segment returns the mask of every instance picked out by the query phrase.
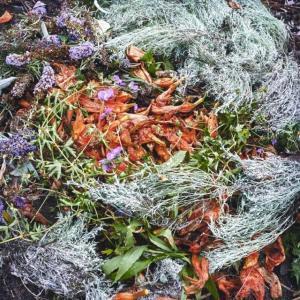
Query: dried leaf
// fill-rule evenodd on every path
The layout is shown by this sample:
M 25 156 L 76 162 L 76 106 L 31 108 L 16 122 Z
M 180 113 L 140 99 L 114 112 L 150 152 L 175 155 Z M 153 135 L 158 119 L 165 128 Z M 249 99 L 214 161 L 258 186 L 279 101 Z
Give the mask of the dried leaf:
M 11 21 L 13 17 L 14 16 L 7 11 L 3 12 L 5 13 L 0 17 L 0 24 L 2 24 L 7 23 Z
M 271 272 L 270 272 L 264 268 L 260 268 L 258 269 L 261 275 L 264 279 L 267 284 L 268 282 L 269 288 L 270 286 L 270 291 L 272 299 L 277 299 L 282 297 L 282 289 L 281 284 L 278 277 L 275 273 Z
M 213 113 L 211 112 L 209 115 L 208 121 L 207 124 L 210 135 L 213 139 L 217 138 L 218 134 L 218 121 L 217 116 Z
M 53 65 L 59 69 L 59 73 L 55 75 L 56 83 L 62 90 L 66 90 L 70 87 L 76 83 L 76 67 L 74 66 L 67 66 L 62 64 L 56 63 Z
M 137 68 L 133 70 L 133 74 L 137 77 L 141 79 L 150 84 L 151 82 L 152 84 L 152 79 L 150 74 L 149 73 L 145 68 L 143 65 L 142 65 Z
M 241 5 L 235 1 L 231 0 L 228 0 L 228 4 L 230 8 L 237 10 L 237 9 L 241 9 Z
M 265 283 L 263 278 L 258 270 L 257 266 L 253 267 L 251 267 L 244 269 L 240 272 L 240 278 L 242 283 L 242 287 L 241 288 L 237 294 L 236 299 L 239 300 L 244 299 L 252 295 L 254 296 L 256 300 L 264 300 L 265 292 Z
M 160 79 L 156 79 L 153 83 L 161 88 L 168 88 L 175 82 L 174 78 L 158 78 Z
M 72 123 L 73 135 L 73 139 L 76 140 L 77 140 L 82 133 L 85 129 L 86 127 L 84 123 L 84 120 L 83 115 L 80 109 L 77 109 L 76 114 L 76 118 L 74 122 Z
M 223 276 L 221 275 L 220 277 L 214 278 L 216 282 L 218 289 L 224 293 L 226 297 L 226 299 L 233 299 L 237 292 L 237 290 L 239 290 L 241 286 L 241 282 L 239 278 L 231 278 L 228 276 Z
M 285 261 L 286 255 L 285 257 L 285 252 L 281 237 L 279 237 L 276 242 L 264 248 L 264 252 L 266 256 L 265 266 L 267 270 L 271 272 L 277 266 L 278 266 Z
M 34 209 L 31 203 L 26 203 L 20 210 L 21 214 L 25 217 L 31 220 L 33 220 L 41 224 L 45 225 L 49 225 L 49 221 L 39 212 L 37 212 L 35 208 Z
M 199 279 L 194 279 L 189 277 L 185 277 L 193 284 L 189 285 L 191 286 L 185 287 L 186 292 L 188 295 L 197 293 L 198 291 L 202 289 L 209 278 L 209 263 L 207 259 L 205 257 L 199 258 L 198 255 L 193 254 L 192 257 L 192 265 L 196 274 L 198 278 Z
M 141 58 L 145 55 L 145 52 L 140 49 L 136 47 L 131 45 L 131 46 L 128 47 L 126 51 L 126 54 L 129 59 L 134 62 L 140 62 Z
M 243 269 L 246 269 L 251 267 L 258 266 L 259 252 L 255 252 L 251 254 L 247 257 L 246 257 L 243 267 Z

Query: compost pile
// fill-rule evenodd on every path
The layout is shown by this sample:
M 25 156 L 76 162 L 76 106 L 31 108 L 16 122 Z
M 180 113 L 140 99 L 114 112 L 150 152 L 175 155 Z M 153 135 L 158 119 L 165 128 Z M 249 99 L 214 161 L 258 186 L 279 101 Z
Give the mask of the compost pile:
M 285 16 L 288 25 L 273 16 L 266 4 L 258 0 L 221 1 L 175 0 L 156 0 L 104 1 L 4 1 L 0 11 L 0 129 L 0 238 L 2 297 L 6 299 L 45 298 L 102 300 L 113 299 L 142 299 L 146 300 L 183 299 L 291 299 L 299 295 L 300 269 L 299 203 L 300 189 L 300 73 L 297 58 L 297 37 L 300 31 L 295 18 Z M 285 7 L 293 12 L 298 3 L 288 0 Z M 271 6 L 274 11 L 280 10 L 273 0 Z

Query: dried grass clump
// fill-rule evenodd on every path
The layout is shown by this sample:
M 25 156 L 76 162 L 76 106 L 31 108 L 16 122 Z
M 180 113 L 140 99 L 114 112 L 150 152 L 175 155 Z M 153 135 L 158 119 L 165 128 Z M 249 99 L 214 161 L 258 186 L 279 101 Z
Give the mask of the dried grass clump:
M 244 160 L 240 161 L 243 168 L 245 176 L 237 180 L 232 189 L 242 192 L 241 193 L 236 211 L 230 213 L 224 210 L 217 221 L 212 221 L 209 227 L 215 237 L 221 240 L 224 244 L 211 252 L 205 253 L 210 262 L 210 269 L 212 272 L 227 266 L 256 251 L 258 251 L 275 241 L 292 223 L 292 208 L 300 192 L 300 163 L 275 156 L 272 156 L 264 160 L 262 159 Z
M 143 284 L 144 287 L 148 288 L 151 292 L 149 296 L 141 298 L 144 300 L 154 300 L 160 297 L 165 296 L 177 298 L 181 293 L 182 288 L 182 284 L 181 279 L 179 274 L 183 268 L 183 264 L 180 260 L 176 260 L 167 258 L 155 263 L 153 270 L 148 269 L 145 275 L 145 281 Z
M 117 178 L 115 184 L 109 184 L 101 183 L 98 187 L 90 189 L 90 193 L 93 199 L 115 207 L 119 211 L 129 215 L 134 215 L 142 218 L 147 217 L 152 224 L 169 225 L 171 221 L 172 214 L 180 208 L 187 209 L 197 203 L 205 203 L 206 200 L 220 198 L 225 192 L 229 193 L 228 188 L 222 183 L 220 179 L 211 174 L 188 167 L 182 168 L 168 168 L 157 173 L 151 173 L 145 176 L 137 174 L 133 180 L 128 182 L 120 182 Z
M 24 282 L 33 284 L 45 290 L 50 291 L 68 298 L 72 298 L 86 294 L 86 299 L 95 300 L 108 300 L 111 293 L 111 284 L 104 278 L 104 274 L 100 273 L 100 268 L 103 261 L 97 254 L 96 249 L 95 235 L 100 231 L 100 227 L 88 232 L 86 227 L 87 221 L 85 217 L 80 218 L 75 221 L 69 215 L 65 217 L 61 217 L 51 230 L 37 243 L 29 246 L 24 252 L 14 256 L 11 266 L 12 274 L 21 278 Z
M 126 47 L 133 44 L 147 50 L 152 50 L 155 54 L 166 56 L 173 61 L 180 74 L 186 78 L 185 85 L 192 86 L 205 82 L 207 91 L 221 101 L 222 105 L 219 109 L 232 108 L 236 109 L 242 105 L 251 103 L 254 99 L 263 106 L 259 111 L 271 117 L 270 124 L 274 127 L 284 126 L 291 121 L 299 121 L 299 107 L 296 100 L 297 90 L 299 91 L 299 72 L 292 66 L 296 64 L 292 58 L 286 58 L 287 51 L 288 33 L 283 23 L 271 15 L 267 8 L 258 0 L 239 0 L 242 9 L 234 10 L 230 8 L 225 0 L 212 0 L 208 1 L 190 0 L 185 1 L 167 0 L 152 0 L 150 6 L 147 0 L 133 0 L 127 1 L 113 0 L 106 18 L 111 23 L 113 31 L 113 36 L 107 43 L 108 47 L 115 49 L 119 56 L 123 57 Z M 280 89 L 280 96 L 274 89 L 277 85 Z M 267 93 L 262 93 L 260 87 L 267 89 Z M 288 101 L 289 111 L 283 109 Z M 277 123 L 280 111 L 280 124 Z

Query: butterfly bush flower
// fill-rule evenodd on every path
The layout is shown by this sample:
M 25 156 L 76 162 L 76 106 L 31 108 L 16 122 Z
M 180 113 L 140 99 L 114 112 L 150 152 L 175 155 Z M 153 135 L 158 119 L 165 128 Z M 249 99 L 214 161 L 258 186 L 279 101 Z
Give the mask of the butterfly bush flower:
M 110 108 L 105 108 L 104 112 L 102 114 L 101 113 L 99 117 L 101 121 L 102 120 L 105 119 L 112 111 L 112 109 Z
M 41 1 L 37 1 L 36 3 L 30 12 L 33 15 L 40 17 L 45 16 L 47 14 L 46 5 L 46 4 Z
M 43 69 L 43 71 L 41 77 L 39 81 L 34 88 L 34 94 L 37 94 L 41 92 L 46 91 L 55 85 L 55 74 L 53 68 L 48 64 L 46 64 Z
M 119 75 L 114 75 L 112 78 L 116 85 L 120 86 L 124 86 L 126 85 L 122 79 L 121 79 Z
M 85 58 L 86 58 L 92 55 L 94 51 L 94 45 L 90 42 L 85 42 L 81 44 L 80 45 L 71 47 L 69 50 L 69 55 L 71 59 L 75 60 L 79 60 Z
M 85 21 L 82 19 L 73 16 L 71 13 L 65 11 L 60 14 L 60 15 L 56 20 L 56 24 L 59 28 L 66 29 L 68 33 L 71 40 L 77 40 L 80 36 L 80 32 L 81 34 L 83 30 L 85 33 L 87 29 L 84 25 Z
M 53 45 L 58 47 L 61 46 L 61 41 L 58 35 L 50 35 L 48 36 L 43 38 L 42 41 L 41 45 L 47 47 L 47 46 L 51 46 Z
M 31 53 L 27 52 L 24 54 L 10 54 L 7 56 L 6 57 L 5 61 L 7 65 L 9 65 L 17 67 L 21 67 L 30 62 L 30 54 Z
M 137 112 L 139 108 L 137 104 L 135 104 L 133 108 L 135 113 L 136 112 Z
M 101 90 L 98 92 L 98 99 L 103 101 L 107 101 L 111 99 L 115 96 L 115 90 L 111 88 L 107 88 L 109 89 Z
M 139 87 L 136 83 L 132 82 L 130 82 L 128 86 L 128 87 L 131 91 L 135 93 L 138 92 L 139 88 Z
M 23 137 L 19 134 L 15 134 L 7 138 L 1 139 L 0 140 L 0 153 L 10 155 L 8 156 L 17 157 L 21 157 L 25 156 L 31 152 L 35 151 L 36 147 L 29 142 Z

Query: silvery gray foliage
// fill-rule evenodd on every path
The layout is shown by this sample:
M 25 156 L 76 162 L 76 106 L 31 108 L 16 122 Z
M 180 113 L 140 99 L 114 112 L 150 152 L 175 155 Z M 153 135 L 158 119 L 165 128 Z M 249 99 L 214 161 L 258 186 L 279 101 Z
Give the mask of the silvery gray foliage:
M 206 82 L 206 90 L 222 103 L 219 109 L 232 108 L 236 109 L 245 104 L 249 104 L 255 99 L 264 106 L 259 110 L 270 117 L 270 124 L 275 127 L 283 126 L 289 122 L 299 120 L 299 107 L 297 107 L 297 89 L 299 92 L 299 73 L 293 65 L 297 65 L 291 57 L 286 57 L 287 52 L 288 32 L 282 22 L 271 15 L 267 8 L 258 0 L 238 0 L 243 9 L 237 10 L 231 9 L 225 0 L 189 0 L 185 1 L 167 0 L 152 0 L 150 6 L 147 0 L 111 0 L 112 4 L 109 9 L 109 13 L 104 16 L 111 25 L 112 29 L 112 38 L 107 42 L 107 46 L 116 50 L 119 56 L 123 58 L 125 48 L 132 44 L 160 55 L 165 55 L 175 62 L 181 76 L 186 77 L 186 85 L 195 85 L 201 82 Z M 280 85 L 281 94 L 276 94 L 273 88 Z M 280 110 L 281 121 L 277 125 L 277 114 Z M 289 100 L 289 111 L 282 109 Z M 262 93 L 261 88 L 266 89 L 268 93 Z
M 210 271 L 213 272 L 224 267 L 230 266 L 231 264 L 252 253 L 260 250 L 277 239 L 292 223 L 291 212 L 296 199 L 300 194 L 300 163 L 273 155 L 266 159 L 253 159 L 241 160 L 240 163 L 244 171 L 244 176 L 237 180 L 232 188 L 241 192 L 238 208 L 234 214 L 227 212 L 223 210 L 218 220 L 209 225 L 213 235 L 220 240 L 225 244 L 205 254 L 210 262 Z
M 179 273 L 180 273 L 182 269 L 184 264 L 179 260 L 171 259 L 172 258 L 167 258 L 155 263 L 154 267 L 151 272 L 149 267 L 145 275 L 145 281 L 142 286 L 147 287 L 150 291 L 150 295 L 142 298 L 144 300 L 154 300 L 158 298 L 156 297 L 163 296 L 174 297 L 176 300 L 181 293 L 182 288 L 182 284 Z
M 15 257 L 11 265 L 12 274 L 20 278 L 25 282 L 33 284 L 41 288 L 72 299 L 77 296 L 86 295 L 86 299 L 93 300 L 105 300 L 109 299 L 112 292 L 111 283 L 105 279 L 104 275 L 101 271 L 101 265 L 104 261 L 97 255 L 96 248 L 95 236 L 101 229 L 100 227 L 88 232 L 86 227 L 87 221 L 85 217 L 81 217 L 75 220 L 69 215 L 63 217 L 62 215 L 50 231 L 45 234 L 38 243 L 30 245 L 24 252 Z
M 219 178 L 213 174 L 207 173 L 197 169 L 188 167 L 182 167 L 180 168 L 170 168 L 162 169 L 156 173 L 149 173 L 148 175 L 138 174 L 129 182 L 120 182 L 117 178 L 114 184 L 99 183 L 98 186 L 90 188 L 90 194 L 93 199 L 115 207 L 119 212 L 140 217 L 148 217 L 150 222 L 154 224 L 169 225 L 173 221 L 169 218 L 173 212 L 179 208 L 187 208 L 191 207 L 196 203 L 204 203 L 209 199 L 213 199 L 220 198 L 225 192 L 230 194 L 229 188 L 224 185 Z

